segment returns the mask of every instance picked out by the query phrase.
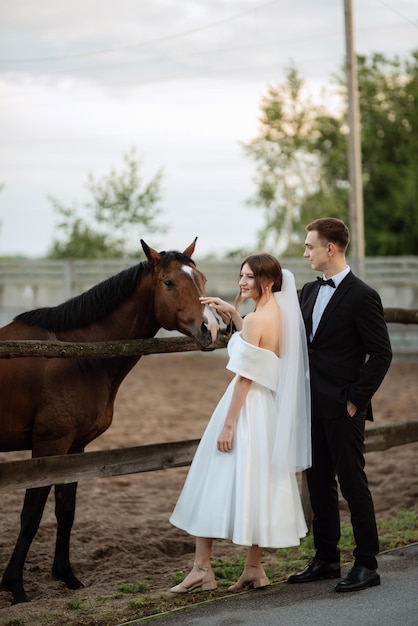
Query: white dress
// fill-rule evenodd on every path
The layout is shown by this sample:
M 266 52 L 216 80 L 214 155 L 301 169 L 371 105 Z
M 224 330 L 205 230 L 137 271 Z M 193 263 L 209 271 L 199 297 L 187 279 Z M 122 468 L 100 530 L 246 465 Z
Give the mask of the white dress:
M 301 537 L 306 536 L 307 528 L 302 507 L 295 473 L 281 469 L 272 462 L 277 426 L 279 422 L 275 400 L 275 391 L 282 363 L 274 353 L 245 342 L 237 331 L 228 342 L 229 361 L 226 367 L 236 374 L 223 395 L 213 413 L 198 447 L 183 488 L 170 520 L 173 525 L 195 536 L 230 539 L 238 545 L 278 548 L 299 545 Z M 253 380 L 234 430 L 232 451 L 225 453 L 217 450 L 217 440 L 223 425 L 238 374 Z

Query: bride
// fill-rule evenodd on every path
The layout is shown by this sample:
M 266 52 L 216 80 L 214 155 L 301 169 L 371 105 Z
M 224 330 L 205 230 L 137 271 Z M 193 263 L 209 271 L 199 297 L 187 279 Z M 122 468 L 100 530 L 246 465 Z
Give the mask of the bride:
M 261 561 L 263 548 L 279 548 L 298 545 L 307 531 L 295 473 L 311 465 L 309 373 L 305 331 L 300 311 L 294 277 L 290 271 L 282 269 L 278 260 L 267 253 L 249 255 L 242 263 L 239 278 L 239 292 L 235 307 L 217 297 L 205 297 L 201 299 L 220 315 L 225 323 L 233 323 L 236 329 L 228 344 L 228 369 L 236 374 L 214 410 L 197 450 L 181 493 L 170 519 L 173 525 L 195 536 L 195 555 L 193 568 L 182 582 L 171 589 L 172 593 L 186 593 L 198 588 L 211 591 L 217 587 L 211 564 L 212 543 L 215 538 L 229 539 L 236 544 L 248 546 L 245 568 L 239 579 L 228 591 L 233 591 L 248 587 L 266 587 L 269 583 Z M 253 299 L 254 311 L 242 318 L 238 311 L 239 303 Z

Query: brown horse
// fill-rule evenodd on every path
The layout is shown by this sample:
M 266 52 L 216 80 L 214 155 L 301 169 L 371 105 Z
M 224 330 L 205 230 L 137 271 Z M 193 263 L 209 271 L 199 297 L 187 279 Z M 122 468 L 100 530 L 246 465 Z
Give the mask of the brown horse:
M 199 297 L 205 294 L 205 278 L 191 259 L 196 240 L 182 253 L 174 251 L 158 253 L 141 240 L 147 260 L 106 280 L 80 295 L 55 307 L 38 309 L 20 314 L 8 325 L 0 329 L 0 340 L 57 340 L 79 342 L 115 341 L 153 337 L 160 328 L 179 331 L 193 338 L 202 350 L 215 342 L 219 328 L 212 311 L 201 304 Z M 140 356 L 108 359 L 66 359 L 38 357 L 0 360 L 0 451 L 32 450 L 33 457 L 81 453 L 86 445 L 103 433 L 111 424 L 115 397 L 122 381 L 138 360 Z M 26 490 L 21 517 L 20 532 L 13 552 L 2 578 L 2 587 L 13 594 L 13 604 L 29 601 L 23 586 L 23 570 L 28 551 L 37 532 L 51 486 Z M 55 578 L 61 580 L 72 590 L 84 586 L 73 573 L 69 556 L 71 531 L 74 519 L 77 483 L 55 485 L 56 542 L 52 573 Z

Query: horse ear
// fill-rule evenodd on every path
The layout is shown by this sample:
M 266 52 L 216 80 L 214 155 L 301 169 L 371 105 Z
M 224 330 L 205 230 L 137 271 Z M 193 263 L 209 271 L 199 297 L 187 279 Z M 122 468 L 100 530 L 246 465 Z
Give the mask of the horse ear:
M 148 260 L 151 264 L 155 266 L 160 262 L 161 256 L 157 251 L 149 247 L 144 240 L 141 239 L 141 244 L 144 252 Z
M 184 250 L 183 254 L 189 257 L 192 257 L 193 254 L 195 249 L 195 245 L 198 237 L 195 237 L 194 241 Z

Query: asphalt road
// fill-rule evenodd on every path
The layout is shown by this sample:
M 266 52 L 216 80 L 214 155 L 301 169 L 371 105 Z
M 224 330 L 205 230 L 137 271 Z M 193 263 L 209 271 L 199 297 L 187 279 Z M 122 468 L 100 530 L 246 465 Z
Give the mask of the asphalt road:
M 381 585 L 358 592 L 344 593 L 335 593 L 334 588 L 336 581 L 329 580 L 297 585 L 283 583 L 272 585 L 262 590 L 252 590 L 214 601 L 208 601 L 165 615 L 132 621 L 122 626 L 135 626 L 146 622 L 161 626 L 342 626 L 418 626 L 418 542 L 409 546 L 384 553 L 379 556 L 379 570 L 381 577 Z M 343 566 L 343 577 L 351 567 Z

